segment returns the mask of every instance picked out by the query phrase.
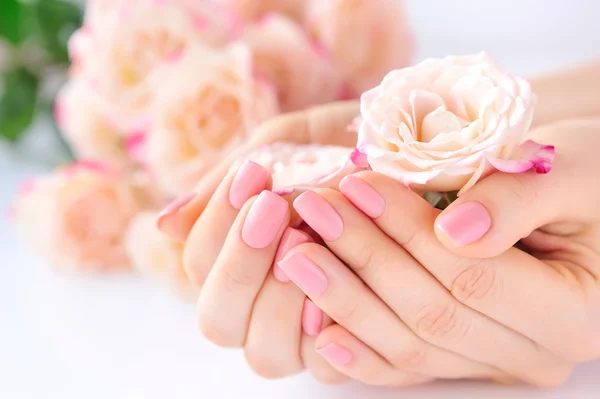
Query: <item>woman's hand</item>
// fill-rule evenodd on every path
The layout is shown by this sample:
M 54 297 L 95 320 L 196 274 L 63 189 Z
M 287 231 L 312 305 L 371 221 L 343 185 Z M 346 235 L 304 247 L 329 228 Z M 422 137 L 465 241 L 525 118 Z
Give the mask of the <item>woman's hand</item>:
M 495 174 L 482 181 L 442 214 L 416 194 L 383 176 L 372 172 L 363 172 L 346 178 L 340 185 L 341 193 L 331 190 L 316 190 L 297 197 L 294 207 L 307 223 L 324 238 L 331 251 L 309 242 L 292 249 L 279 265 L 313 302 L 340 325 L 326 328 L 317 339 L 318 350 L 340 371 L 368 383 L 380 383 L 374 375 L 364 372 L 381 365 L 365 355 L 367 347 L 385 361 L 386 368 L 421 367 L 427 364 L 440 364 L 431 347 L 487 366 L 490 378 L 496 369 L 525 382 L 548 387 L 559 385 L 569 377 L 573 364 L 600 357 L 600 254 L 599 159 L 595 151 L 600 145 L 600 121 L 580 121 L 559 124 L 533 132 L 534 138 L 554 144 L 558 154 L 552 173 L 546 176 L 532 174 L 514 175 Z M 521 237 L 533 254 L 512 247 Z M 404 325 L 410 335 L 406 339 L 397 331 L 398 325 Z M 463 256 L 450 252 L 436 237 L 436 231 L 442 240 Z M 467 370 L 457 365 L 451 369 L 457 373 Z M 467 244 L 486 232 L 478 242 Z M 484 260 L 472 254 L 490 256 Z M 355 337 L 365 344 L 358 346 Z

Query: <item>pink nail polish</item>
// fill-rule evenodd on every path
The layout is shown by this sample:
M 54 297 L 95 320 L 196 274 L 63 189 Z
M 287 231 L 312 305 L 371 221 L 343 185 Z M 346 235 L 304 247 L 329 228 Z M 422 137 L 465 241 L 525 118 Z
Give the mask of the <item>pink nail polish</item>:
M 304 304 L 302 315 L 302 326 L 305 333 L 310 336 L 315 336 L 319 334 L 321 330 L 323 318 L 323 313 L 310 299 L 306 298 Z
M 340 365 L 346 365 L 351 361 L 353 357 L 351 353 L 346 349 L 336 344 L 332 343 L 320 349 L 317 349 L 316 352 L 331 362 Z
M 328 284 L 327 278 L 323 271 L 313 262 L 300 252 L 297 252 L 277 263 L 292 281 L 302 290 L 308 294 L 318 295 L 323 293 L 326 289 Z
M 294 207 L 302 219 L 326 241 L 335 241 L 340 238 L 343 232 L 343 222 L 340 216 L 330 203 L 314 191 L 307 191 L 299 196 L 294 202 Z
M 271 244 L 278 233 L 285 219 L 289 206 L 286 200 L 274 193 L 266 190 L 261 192 L 253 204 L 247 215 L 243 226 L 241 235 L 244 242 L 251 247 L 257 249 L 266 248 Z
M 277 251 L 275 257 L 273 271 L 276 279 L 282 282 L 289 282 L 290 280 L 284 271 L 279 267 L 278 262 L 282 260 L 290 250 L 298 245 L 311 241 L 310 237 L 306 233 L 290 227 L 287 227 L 283 234 Z
M 383 214 L 385 207 L 385 199 L 367 183 L 361 179 L 352 175 L 348 175 L 340 182 L 339 187 L 341 192 L 359 209 L 371 218 L 378 218 Z
M 266 186 L 269 176 L 268 171 L 262 166 L 248 159 L 240 168 L 233 180 L 231 186 L 229 193 L 229 200 L 232 206 L 237 209 L 241 209 L 247 200 L 253 196 L 261 192 Z
M 489 213 L 485 206 L 478 202 L 466 202 L 452 209 L 440 216 L 436 222 L 435 226 L 443 232 L 457 247 L 461 247 L 476 242 L 486 234 L 491 226 L 491 218 Z

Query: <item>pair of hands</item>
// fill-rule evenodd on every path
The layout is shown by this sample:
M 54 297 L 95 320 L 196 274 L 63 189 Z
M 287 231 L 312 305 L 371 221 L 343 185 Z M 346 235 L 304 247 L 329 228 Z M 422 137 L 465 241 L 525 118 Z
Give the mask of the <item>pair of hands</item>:
M 198 194 L 189 202 L 161 217 L 161 227 L 179 238 L 186 238 L 185 267 L 192 280 L 203 287 L 197 308 L 203 334 L 218 345 L 243 347 L 253 370 L 264 376 L 274 378 L 296 373 L 306 367 L 320 380 L 335 382 L 348 377 L 374 385 L 410 385 L 438 378 L 483 378 L 504 381 L 515 379 L 543 386 L 554 386 L 566 381 L 574 364 L 600 356 L 600 247 L 598 171 L 600 164 L 594 152 L 600 143 L 600 120 L 557 123 L 532 132 L 533 139 L 554 144 L 558 155 L 551 175 L 491 175 L 442 213 L 405 188 L 383 176 L 366 171 L 344 179 L 339 191 L 318 189 L 299 196 L 293 208 L 323 238 L 328 248 L 310 242 L 309 236 L 287 227 L 291 209 L 282 198 L 269 192 L 268 174 L 257 165 L 250 164 L 222 178 L 235 156 L 223 162 L 199 186 Z M 354 104 L 338 104 L 278 118 L 266 124 L 243 151 L 271 141 L 319 142 L 351 145 L 355 139 L 342 131 L 358 110 Z M 275 260 L 286 274 L 270 272 Z M 512 247 L 520 240 L 525 250 Z M 280 281 L 287 275 L 295 284 Z

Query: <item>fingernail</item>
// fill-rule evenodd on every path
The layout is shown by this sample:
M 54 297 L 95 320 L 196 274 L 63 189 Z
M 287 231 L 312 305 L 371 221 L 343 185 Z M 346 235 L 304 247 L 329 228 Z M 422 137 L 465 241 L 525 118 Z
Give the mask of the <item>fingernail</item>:
M 310 299 L 306 298 L 304 304 L 302 315 L 302 326 L 305 333 L 310 336 L 315 336 L 320 333 L 323 319 L 323 313 Z
M 461 247 L 476 242 L 486 234 L 491 226 L 491 218 L 489 213 L 485 206 L 478 202 L 467 202 L 452 209 L 447 213 L 438 218 L 435 225 L 440 230 L 452 241 L 455 246 Z
M 340 216 L 330 203 L 314 191 L 307 191 L 299 196 L 294 202 L 294 207 L 302 219 L 324 239 L 327 241 L 334 241 L 340 238 L 343 232 L 343 222 Z
M 176 215 L 179 211 L 182 208 L 193 200 L 198 194 L 192 192 L 192 193 L 178 197 L 166 206 L 159 214 L 157 220 L 157 225 L 159 229 L 164 230 L 173 230 L 168 228 L 167 224 L 176 222 L 172 220 L 172 216 Z
M 378 218 L 383 214 L 385 207 L 385 201 L 382 196 L 369 185 L 361 179 L 352 175 L 348 175 L 340 182 L 339 186 L 340 190 L 354 205 L 371 218 Z
M 252 248 L 259 249 L 265 248 L 271 244 L 279 231 L 285 219 L 288 208 L 288 202 L 275 193 L 266 190 L 261 192 L 253 204 L 246 217 L 241 233 L 243 241 Z
M 273 270 L 275 278 L 282 282 L 289 282 L 290 279 L 277 263 L 282 260 L 290 250 L 298 245 L 311 241 L 310 237 L 305 233 L 290 227 L 287 227 L 282 236 L 277 252 L 276 252 Z
M 232 206 L 237 209 L 241 209 L 247 200 L 253 196 L 261 192 L 266 186 L 269 176 L 268 171 L 262 166 L 248 159 L 240 168 L 237 173 L 232 182 L 229 194 L 229 200 Z
M 323 293 L 326 289 L 328 284 L 327 278 L 323 271 L 314 263 L 303 254 L 299 252 L 297 252 L 277 263 L 292 281 L 301 289 L 308 294 L 318 295 Z
M 332 343 L 320 349 L 317 349 L 316 352 L 331 362 L 340 365 L 346 365 L 351 361 L 353 357 L 351 353 L 346 349 L 336 344 Z

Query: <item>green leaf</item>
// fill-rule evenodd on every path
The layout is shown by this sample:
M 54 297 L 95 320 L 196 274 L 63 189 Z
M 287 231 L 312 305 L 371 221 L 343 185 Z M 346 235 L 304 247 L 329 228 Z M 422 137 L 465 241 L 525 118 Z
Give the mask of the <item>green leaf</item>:
M 69 36 L 81 25 L 83 17 L 81 8 L 74 4 L 61 0 L 38 0 L 30 5 L 30 9 L 38 32 L 38 39 L 55 61 L 64 63 L 68 62 L 68 53 L 67 46 Z
M 7 71 L 2 75 L 4 89 L 0 101 L 0 136 L 12 141 L 17 141 L 31 124 L 35 116 L 37 94 L 39 82 L 37 77 L 25 68 L 19 67 Z
M 14 45 L 20 44 L 26 35 L 26 31 L 23 29 L 22 22 L 24 20 L 25 8 L 23 4 L 18 0 L 0 0 L 0 37 L 3 37 Z

